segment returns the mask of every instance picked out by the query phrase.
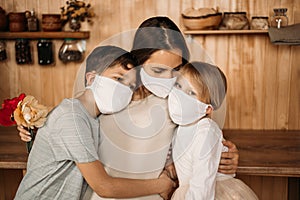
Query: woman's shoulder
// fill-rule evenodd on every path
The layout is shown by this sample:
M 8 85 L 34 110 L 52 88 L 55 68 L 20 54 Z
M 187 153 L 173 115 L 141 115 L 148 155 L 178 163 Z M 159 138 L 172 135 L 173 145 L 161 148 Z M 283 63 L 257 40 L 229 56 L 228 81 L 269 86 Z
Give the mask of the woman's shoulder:
M 165 98 L 161 98 L 156 96 L 152 94 L 149 95 L 143 98 L 132 100 L 130 104 L 128 105 L 131 106 L 142 106 L 144 109 L 148 104 L 149 106 L 156 105 L 160 105 L 167 106 L 167 99 Z

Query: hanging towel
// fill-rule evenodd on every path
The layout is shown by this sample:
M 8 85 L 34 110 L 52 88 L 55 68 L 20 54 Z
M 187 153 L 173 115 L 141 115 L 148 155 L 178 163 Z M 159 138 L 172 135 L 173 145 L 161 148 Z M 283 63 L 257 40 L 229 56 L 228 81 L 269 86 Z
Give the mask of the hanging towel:
M 300 45 L 300 24 L 293 24 L 295 25 L 285 26 L 287 27 L 282 27 L 279 29 L 275 27 L 270 27 L 268 32 L 270 39 L 270 40 L 273 44 L 280 45 Z

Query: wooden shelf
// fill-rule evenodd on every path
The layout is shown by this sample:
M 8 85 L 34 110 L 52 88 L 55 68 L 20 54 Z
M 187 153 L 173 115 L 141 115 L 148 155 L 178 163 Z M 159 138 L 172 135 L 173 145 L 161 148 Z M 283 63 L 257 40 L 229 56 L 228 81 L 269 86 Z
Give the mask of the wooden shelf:
M 267 34 L 268 32 L 268 30 L 183 30 L 184 34 L 201 35 L 209 35 L 211 34 L 216 35 L 233 34 Z
M 59 32 L 0 32 L 0 39 L 16 39 L 20 38 L 37 39 L 43 38 L 48 39 L 62 39 L 66 38 L 83 39 L 88 39 L 90 36 L 90 32 L 88 31 L 70 32 L 72 31 L 64 32 L 66 31 L 61 31 Z

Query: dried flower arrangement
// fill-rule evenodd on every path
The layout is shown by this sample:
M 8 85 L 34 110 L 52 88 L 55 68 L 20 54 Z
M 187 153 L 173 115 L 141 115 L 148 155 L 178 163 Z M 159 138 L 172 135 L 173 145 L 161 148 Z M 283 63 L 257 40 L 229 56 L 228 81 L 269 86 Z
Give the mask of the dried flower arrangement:
M 5 126 L 9 126 L 17 124 L 22 126 L 26 128 L 30 132 L 32 139 L 30 142 L 27 142 L 27 147 L 28 153 L 30 152 L 33 142 L 35 136 L 35 132 L 37 128 L 39 128 L 43 126 L 47 118 L 46 118 L 50 110 L 49 108 L 43 105 L 39 104 L 37 99 L 30 95 L 27 96 L 23 93 L 16 97 L 11 99 L 7 99 L 3 101 L 2 107 L 0 110 L 0 125 Z
M 91 10 L 91 6 L 90 3 L 85 3 L 84 1 L 76 0 L 69 0 L 67 1 L 66 2 L 66 6 L 61 7 L 61 18 L 63 25 L 70 21 L 75 20 L 79 22 L 82 22 L 86 20 L 86 18 L 88 22 L 91 23 L 91 18 L 95 16 L 94 12 Z

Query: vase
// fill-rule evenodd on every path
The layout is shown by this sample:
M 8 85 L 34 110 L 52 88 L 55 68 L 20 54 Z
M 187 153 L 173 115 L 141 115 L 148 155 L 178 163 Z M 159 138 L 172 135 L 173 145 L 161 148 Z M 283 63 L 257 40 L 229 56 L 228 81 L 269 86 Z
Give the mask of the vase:
M 69 22 L 69 26 L 72 31 L 79 31 L 81 27 L 81 23 L 80 20 L 75 19 L 71 19 Z

